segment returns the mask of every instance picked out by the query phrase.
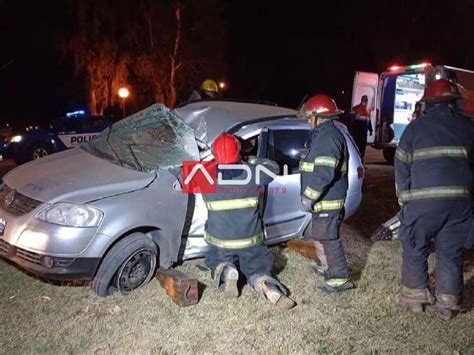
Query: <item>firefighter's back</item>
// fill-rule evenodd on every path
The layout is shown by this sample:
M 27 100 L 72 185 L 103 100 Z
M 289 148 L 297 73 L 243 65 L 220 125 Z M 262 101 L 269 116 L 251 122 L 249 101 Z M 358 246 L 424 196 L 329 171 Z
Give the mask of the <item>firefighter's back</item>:
M 471 208 L 471 202 L 470 197 L 473 180 L 472 170 L 474 147 L 474 124 L 472 120 L 447 107 L 428 110 L 427 115 L 420 118 L 410 124 L 404 134 L 404 140 L 408 153 L 407 159 L 411 161 L 409 191 L 403 191 L 402 200 L 413 202 L 412 206 L 423 211 L 435 210 L 439 208 L 446 209 L 446 202 L 451 201 L 453 207 L 458 211 L 463 210 L 467 213 Z

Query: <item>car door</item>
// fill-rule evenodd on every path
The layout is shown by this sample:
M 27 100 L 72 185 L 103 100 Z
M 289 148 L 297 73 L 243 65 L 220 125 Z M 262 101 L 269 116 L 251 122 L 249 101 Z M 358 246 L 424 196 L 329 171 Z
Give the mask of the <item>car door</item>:
M 77 137 L 82 137 L 82 133 L 83 127 L 81 120 L 78 118 L 70 118 L 66 119 L 60 119 L 56 125 L 57 131 L 57 135 L 59 139 L 64 146 L 65 147 L 61 149 L 67 148 L 71 148 L 81 143 L 83 143 L 83 139 Z
M 72 148 L 81 144 L 90 142 L 92 140 L 109 125 L 109 121 L 100 117 L 87 117 L 83 118 L 72 118 L 63 120 L 62 124 L 59 125 L 58 137 L 66 148 Z
M 269 128 L 263 131 L 261 139 L 262 142 L 259 155 L 275 161 L 279 164 L 280 170 L 278 177 L 269 184 L 266 197 L 266 201 L 264 213 L 264 222 L 269 242 L 276 243 L 296 236 L 302 235 L 311 218 L 311 214 L 301 211 L 300 188 L 300 175 L 298 169 L 300 158 L 306 142 L 310 136 L 310 129 L 303 126 L 297 127 L 284 126 Z
M 376 131 L 377 103 L 377 90 L 378 86 L 379 78 L 378 74 L 374 73 L 362 72 L 357 71 L 354 78 L 352 96 L 352 107 L 353 107 L 359 104 L 363 95 L 367 95 L 368 99 L 368 106 L 371 113 L 370 117 L 372 126 L 374 128 L 374 132 Z M 370 134 L 367 138 L 368 143 L 374 143 L 374 135 L 370 136 Z

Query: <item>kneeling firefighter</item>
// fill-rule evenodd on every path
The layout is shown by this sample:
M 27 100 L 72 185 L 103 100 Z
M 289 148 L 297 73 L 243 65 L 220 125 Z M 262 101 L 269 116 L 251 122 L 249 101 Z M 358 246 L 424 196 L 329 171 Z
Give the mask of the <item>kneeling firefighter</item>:
M 302 156 L 299 169 L 301 173 L 301 195 L 303 210 L 312 213 L 312 233 L 311 238 L 315 241 L 319 262 L 316 267 L 317 272 L 324 275 L 326 281 L 323 289 L 330 293 L 339 292 L 354 288 L 350 278 L 345 254 L 340 236 L 340 226 L 344 213 L 344 206 L 348 185 L 348 178 L 347 169 L 349 158 L 349 154 L 345 138 L 336 126 L 334 120 L 338 119 L 343 112 L 338 109 L 333 99 L 325 95 L 316 95 L 309 99 L 303 108 L 302 115 L 307 118 L 313 132 L 310 140 L 307 144 L 307 150 Z
M 208 210 L 208 218 L 205 228 L 205 239 L 210 247 L 206 259 L 206 264 L 211 270 L 213 279 L 219 290 L 232 297 L 238 297 L 239 293 L 237 284 L 239 276 L 237 265 L 246 278 L 249 285 L 258 293 L 260 297 L 272 304 L 285 309 L 291 309 L 295 304 L 291 299 L 287 297 L 285 288 L 275 279 L 271 277 L 273 265 L 273 254 L 264 243 L 264 231 L 262 219 L 259 209 L 259 197 L 266 184 L 272 181 L 267 174 L 262 174 L 262 184 L 257 184 L 255 180 L 255 165 L 240 161 L 240 143 L 235 136 L 228 134 L 221 134 L 214 142 L 212 148 L 217 167 L 218 176 L 221 176 L 222 182 L 217 181 L 216 193 L 202 194 Z M 228 164 L 242 164 L 246 170 L 229 167 Z M 229 183 L 232 179 L 243 181 L 246 185 L 237 185 Z M 261 161 L 264 166 L 272 163 L 274 169 L 275 163 L 267 160 Z M 251 179 L 247 183 L 247 171 L 251 172 Z M 251 163 L 260 163 L 259 159 L 254 158 Z

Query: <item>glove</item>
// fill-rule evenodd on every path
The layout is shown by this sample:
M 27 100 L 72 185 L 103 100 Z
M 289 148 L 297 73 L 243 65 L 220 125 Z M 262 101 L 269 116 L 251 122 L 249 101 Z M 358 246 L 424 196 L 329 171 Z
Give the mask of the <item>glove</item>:
M 302 196 L 301 199 L 302 206 L 302 210 L 305 212 L 312 212 L 313 210 L 314 201 L 304 196 Z

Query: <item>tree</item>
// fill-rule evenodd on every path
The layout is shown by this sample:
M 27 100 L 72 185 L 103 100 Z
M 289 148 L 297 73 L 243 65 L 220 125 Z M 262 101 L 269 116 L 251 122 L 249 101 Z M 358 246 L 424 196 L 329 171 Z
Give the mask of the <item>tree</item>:
M 77 77 L 82 79 L 90 113 L 95 114 L 102 114 L 107 107 L 117 104 L 117 89 L 124 84 L 129 84 L 132 88 L 133 99 L 136 107 L 141 108 L 157 101 L 165 103 L 168 107 L 174 107 L 180 98 L 187 96 L 197 84 L 207 77 L 221 77 L 226 69 L 223 63 L 225 39 L 222 22 L 222 6 L 219 0 L 202 0 L 198 2 L 190 0 L 164 0 L 160 1 L 146 0 L 133 1 L 129 0 L 69 0 L 73 26 L 60 45 L 64 54 L 71 57 Z

